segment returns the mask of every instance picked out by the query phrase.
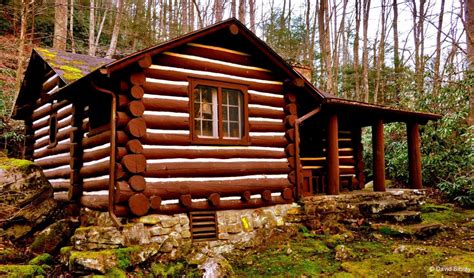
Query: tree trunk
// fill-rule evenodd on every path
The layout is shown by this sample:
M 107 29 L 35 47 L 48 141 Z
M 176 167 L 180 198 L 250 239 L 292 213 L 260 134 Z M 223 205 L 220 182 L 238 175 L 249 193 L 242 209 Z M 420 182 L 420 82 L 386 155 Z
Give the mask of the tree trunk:
M 358 100 L 362 100 L 361 94 L 360 91 L 360 86 L 359 63 L 359 40 L 360 36 L 359 35 L 361 16 L 361 4 L 360 0 L 355 0 L 355 33 L 353 47 L 353 67 L 354 71 L 355 87 L 355 99 Z
M 54 31 L 53 48 L 60 50 L 66 50 L 67 35 L 67 23 L 68 5 L 67 0 L 55 0 L 55 16 Z
M 90 0 L 90 4 L 89 23 L 89 50 L 88 54 L 91 56 L 95 56 L 95 7 L 94 0 Z
M 439 90 L 441 85 L 440 70 L 441 48 L 441 39 L 443 20 L 444 10 L 445 4 L 445 0 L 441 0 L 441 7 L 439 16 L 438 21 L 438 27 L 436 41 L 436 51 L 434 65 L 434 73 L 433 92 L 433 96 L 436 97 L 439 95 Z
M 381 85 L 382 81 L 381 78 L 382 70 L 384 66 L 385 46 L 386 24 L 386 15 L 387 5 L 386 0 L 383 0 L 381 10 L 381 30 L 379 46 L 378 51 L 378 55 L 376 69 L 376 79 L 374 91 L 374 103 L 380 103 L 378 102 L 384 103 L 384 92 L 381 88 L 385 87 Z
M 474 77 L 474 1 L 470 0 L 464 2 L 465 6 L 466 37 L 467 45 L 467 50 L 468 72 L 468 78 L 473 79 Z M 470 105 L 468 119 L 467 121 L 469 125 L 474 124 L 474 86 L 470 86 L 469 105 Z
M 215 0 L 214 5 L 214 12 L 215 18 L 214 22 L 218 22 L 222 21 L 223 17 L 223 4 L 222 0 Z
M 368 70 L 369 66 L 368 57 L 368 26 L 370 10 L 370 4 L 371 0 L 364 0 L 363 3 L 363 13 L 364 17 L 363 22 L 363 59 L 362 63 L 363 63 L 362 67 L 363 83 L 363 94 L 364 98 L 363 98 L 365 102 L 369 102 L 369 93 Z
M 117 6 L 118 4 L 117 11 L 115 16 L 115 20 L 112 34 L 111 41 L 109 47 L 109 48 L 106 54 L 106 58 L 112 58 L 112 57 L 115 53 L 117 45 L 119 33 L 120 31 L 120 27 L 122 15 L 123 5 L 123 0 L 117 0 Z
M 257 32 L 256 31 L 255 20 L 255 13 L 256 7 L 255 0 L 249 0 L 249 10 L 250 24 L 250 28 L 253 33 Z
M 73 29 L 74 25 L 73 23 L 74 21 L 74 0 L 71 0 L 70 3 L 70 11 L 69 28 L 69 32 L 71 43 L 71 49 L 72 53 L 76 53 L 74 35 Z
M 240 0 L 239 3 L 239 19 L 245 26 L 246 22 L 246 1 L 244 0 Z
M 399 94 L 401 89 L 400 86 L 401 86 L 400 81 L 401 76 L 400 75 L 401 71 L 400 66 L 401 63 L 399 54 L 399 50 L 398 19 L 398 7 L 397 0 L 393 0 L 392 6 L 393 10 L 393 22 L 392 22 L 394 46 L 394 60 L 395 82 L 395 92 L 394 101 L 397 101 L 399 98 Z
M 186 0 L 181 0 L 181 24 L 183 32 L 185 33 L 189 32 L 188 19 L 188 13 L 187 8 L 188 10 L 188 4 Z
M 232 17 L 236 18 L 237 17 L 236 8 L 236 1 L 238 0 L 231 0 L 231 11 Z
M 26 34 L 28 22 L 27 17 L 28 19 L 29 7 L 29 0 L 21 0 L 21 21 L 20 32 L 19 43 L 18 60 L 16 76 L 16 81 L 15 92 L 19 92 L 21 84 L 22 77 L 24 69 L 25 55 L 24 51 L 26 38 Z M 17 93 L 15 93 L 15 98 L 12 105 L 15 105 L 17 96 L 18 97 Z
M 319 37 L 321 52 L 321 56 L 323 64 L 324 72 L 326 79 L 325 86 L 325 90 L 330 93 L 334 93 L 333 83 L 332 68 L 331 60 L 330 39 L 330 28 L 328 0 L 321 0 L 320 5 L 318 17 L 319 25 Z

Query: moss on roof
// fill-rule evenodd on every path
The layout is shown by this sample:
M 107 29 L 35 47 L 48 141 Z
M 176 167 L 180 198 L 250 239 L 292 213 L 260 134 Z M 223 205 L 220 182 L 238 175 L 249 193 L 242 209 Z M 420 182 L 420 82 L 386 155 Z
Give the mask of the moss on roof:
M 76 54 L 58 50 L 39 48 L 35 48 L 35 50 L 38 54 L 61 78 L 66 84 L 68 84 L 85 76 L 92 72 L 98 68 L 115 60 L 109 59 L 79 54 Z

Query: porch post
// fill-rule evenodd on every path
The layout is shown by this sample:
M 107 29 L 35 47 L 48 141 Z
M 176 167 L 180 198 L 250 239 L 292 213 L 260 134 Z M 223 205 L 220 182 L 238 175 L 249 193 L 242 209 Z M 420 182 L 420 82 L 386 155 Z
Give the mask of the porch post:
M 327 162 L 328 184 L 328 195 L 338 195 L 339 193 L 340 180 L 339 173 L 339 160 L 338 137 L 338 118 L 336 114 L 329 115 L 327 130 Z
M 409 169 L 409 180 L 411 188 L 418 189 L 422 189 L 422 182 L 421 151 L 421 145 L 419 129 L 419 123 L 407 123 L 407 135 L 408 147 Z
M 377 120 L 372 127 L 372 135 L 373 157 L 373 183 L 374 191 L 385 191 L 385 180 L 384 145 L 384 133 L 383 120 Z

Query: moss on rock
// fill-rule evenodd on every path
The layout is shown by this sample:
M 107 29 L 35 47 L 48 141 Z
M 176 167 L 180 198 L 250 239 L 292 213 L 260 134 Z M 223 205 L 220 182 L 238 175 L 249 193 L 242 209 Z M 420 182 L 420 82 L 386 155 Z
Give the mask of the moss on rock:
M 46 273 L 44 269 L 40 266 L 34 265 L 0 265 L 0 276 L 3 277 L 45 277 Z
M 43 254 L 37 256 L 28 262 L 29 265 L 52 265 L 52 264 L 54 260 L 52 256 L 51 255 L 47 253 L 43 253 Z

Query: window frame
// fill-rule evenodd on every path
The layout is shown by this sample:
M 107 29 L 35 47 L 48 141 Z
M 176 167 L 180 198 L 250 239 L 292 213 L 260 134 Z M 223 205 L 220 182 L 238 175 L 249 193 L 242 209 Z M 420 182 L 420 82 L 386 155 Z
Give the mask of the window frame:
M 200 79 L 196 79 L 188 79 L 189 84 L 188 88 L 189 104 L 189 124 L 190 128 L 189 133 L 191 142 L 197 144 L 231 145 L 249 145 L 250 143 L 249 133 L 248 106 L 248 86 L 240 84 L 210 80 Z M 195 131 L 194 118 L 194 88 L 201 85 L 217 88 L 217 129 L 218 137 L 216 138 L 199 137 Z M 242 119 L 242 138 L 224 138 L 224 129 L 222 93 L 222 88 L 227 89 L 232 89 L 241 91 L 243 96 L 242 110 L 243 114 Z

